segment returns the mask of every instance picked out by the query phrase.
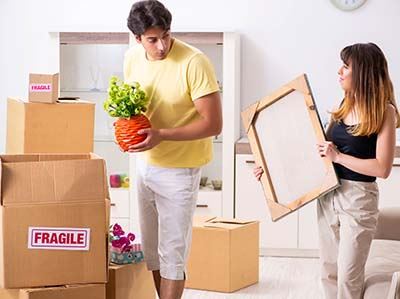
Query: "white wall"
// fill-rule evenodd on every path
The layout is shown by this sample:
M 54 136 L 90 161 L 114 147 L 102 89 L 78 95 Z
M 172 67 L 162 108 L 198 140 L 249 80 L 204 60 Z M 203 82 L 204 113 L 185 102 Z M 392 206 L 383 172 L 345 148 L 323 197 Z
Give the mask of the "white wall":
M 165 0 L 165 4 L 173 14 L 173 29 L 178 30 L 186 29 L 219 30 L 235 30 L 242 34 L 242 107 L 247 106 L 303 72 L 307 73 L 321 114 L 325 117 L 325 113 L 341 96 L 336 73 L 340 63 L 339 52 L 346 44 L 373 41 L 382 47 L 387 56 L 397 97 L 400 97 L 400 57 L 398 53 L 400 42 L 396 28 L 400 28 L 400 1 L 396 0 L 374 1 L 370 0 L 361 8 L 353 12 L 342 12 L 333 7 L 329 0 L 279 0 L 250 0 L 246 1 L 232 0 Z M 11 94 L 26 97 L 28 72 L 53 72 L 58 66 L 58 56 L 56 40 L 48 31 L 61 30 L 84 30 L 111 31 L 126 30 L 125 23 L 132 1 L 86 0 L 39 0 L 35 1 L 23 0 L 0 0 L 0 151 L 4 151 L 5 133 L 6 98 Z

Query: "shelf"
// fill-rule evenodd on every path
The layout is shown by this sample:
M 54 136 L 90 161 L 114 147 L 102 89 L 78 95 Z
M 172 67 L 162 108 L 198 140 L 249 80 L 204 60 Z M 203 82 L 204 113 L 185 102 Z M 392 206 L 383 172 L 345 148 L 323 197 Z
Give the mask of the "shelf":
M 204 193 L 210 192 L 213 193 L 222 193 L 222 190 L 214 190 L 212 187 L 207 185 L 207 186 L 204 187 L 200 186 L 199 191 L 199 192 Z
M 109 187 L 109 191 L 112 192 L 129 192 L 129 188 L 119 187 L 120 188 Z
M 69 88 L 67 89 L 60 89 L 60 92 L 72 92 L 81 93 L 79 92 L 86 93 L 107 93 L 107 89 L 97 89 L 81 88 Z
M 110 135 L 96 135 L 98 136 L 94 136 L 94 142 L 110 142 L 115 143 L 115 141 L 114 136 Z

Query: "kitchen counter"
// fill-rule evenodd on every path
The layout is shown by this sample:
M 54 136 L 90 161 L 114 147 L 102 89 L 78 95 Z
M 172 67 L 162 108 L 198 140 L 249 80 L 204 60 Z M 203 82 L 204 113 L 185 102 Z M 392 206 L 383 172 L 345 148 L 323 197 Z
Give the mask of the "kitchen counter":
M 252 153 L 249 142 L 247 137 L 243 137 L 236 142 L 235 147 L 235 153 L 238 154 L 252 154 Z M 396 146 L 395 157 L 396 158 L 400 158 L 400 144 L 399 142 Z M 397 161 L 400 159 L 395 159 L 394 164 L 394 165 L 399 166 L 400 166 L 400 163 Z

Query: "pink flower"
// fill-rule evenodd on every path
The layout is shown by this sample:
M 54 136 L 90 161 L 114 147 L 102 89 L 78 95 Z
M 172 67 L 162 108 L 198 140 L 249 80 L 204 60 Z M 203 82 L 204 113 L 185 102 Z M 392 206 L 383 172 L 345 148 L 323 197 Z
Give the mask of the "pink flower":
M 115 223 L 113 227 L 113 235 L 116 236 L 121 236 L 125 234 L 125 233 L 122 229 L 122 228 L 119 224 Z
M 134 234 L 133 233 L 129 233 L 127 236 L 128 240 L 131 242 L 133 242 L 135 239 L 136 238 Z

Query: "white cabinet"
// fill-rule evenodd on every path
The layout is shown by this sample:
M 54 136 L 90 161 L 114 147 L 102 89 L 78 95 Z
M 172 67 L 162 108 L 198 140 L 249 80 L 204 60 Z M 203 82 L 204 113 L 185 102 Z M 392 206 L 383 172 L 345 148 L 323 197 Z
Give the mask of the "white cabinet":
M 400 206 L 400 158 L 396 158 L 390 175 L 387 179 L 378 179 L 377 181 L 379 189 L 379 207 L 389 207 Z
M 112 204 L 111 215 L 112 221 L 117 221 L 129 227 L 129 231 L 138 232 L 138 220 L 135 183 L 135 154 L 118 153 L 118 149 L 113 143 L 113 120 L 108 117 L 102 108 L 102 104 L 106 97 L 106 88 L 111 75 L 122 77 L 122 64 L 124 53 L 130 43 L 136 43 L 129 32 L 92 32 L 83 29 L 82 32 L 58 32 L 60 51 L 60 71 L 62 96 L 79 96 L 83 99 L 94 100 L 96 104 L 95 143 L 95 152 L 106 159 L 108 174 L 119 173 L 129 173 L 131 185 L 128 196 L 129 205 L 125 203 L 127 195 L 116 190 L 111 191 Z M 205 174 L 211 179 L 222 179 L 222 191 L 215 191 L 201 190 L 199 194 L 198 206 L 196 210 L 196 214 L 234 217 L 234 150 L 235 142 L 239 137 L 240 123 L 240 38 L 238 34 L 231 32 L 212 32 L 186 31 L 184 32 L 173 32 L 173 36 L 197 47 L 208 56 L 214 65 L 218 79 L 223 89 L 222 98 L 224 125 L 222 134 L 214 140 L 215 159 L 203 169 Z
M 254 163 L 254 159 L 252 155 L 236 155 L 236 194 L 235 217 L 242 219 L 255 219 L 260 221 L 260 249 L 272 248 L 276 249 L 285 248 L 297 248 L 297 213 L 293 213 L 276 222 L 272 222 L 263 192 L 261 183 L 256 180 L 253 174 Z
M 130 206 L 129 189 L 125 188 L 110 188 L 109 190 L 111 206 L 110 209 L 110 225 L 117 223 L 122 226 L 125 231 L 131 231 L 130 220 Z
M 318 232 L 316 200 L 313 201 L 287 216 L 276 222 L 272 222 L 268 210 L 263 192 L 261 183 L 257 182 L 253 175 L 254 159 L 250 152 L 249 146 L 246 142 L 246 139 L 241 139 L 237 148 L 241 154 L 236 154 L 235 206 L 235 217 L 247 219 L 256 219 L 260 221 L 260 254 L 286 256 L 318 256 Z M 379 207 L 383 207 L 400 206 L 400 158 L 396 158 L 394 164 L 391 174 L 388 179 L 377 179 L 380 192 Z
M 298 215 L 298 249 L 312 249 L 316 250 L 319 248 L 318 237 L 317 209 L 317 201 L 315 200 L 302 207 L 297 211 Z
M 222 200 L 221 191 L 214 190 L 210 187 L 204 187 L 199 191 L 197 203 L 195 213 L 195 215 L 210 216 L 222 216 Z
M 260 221 L 260 251 L 261 255 L 287 256 L 317 256 L 318 252 L 318 232 L 315 201 L 275 222 L 272 222 L 263 192 L 261 183 L 256 180 L 253 174 L 254 162 L 254 157 L 250 154 L 236 154 L 235 207 L 235 217 L 242 219 L 255 219 Z

